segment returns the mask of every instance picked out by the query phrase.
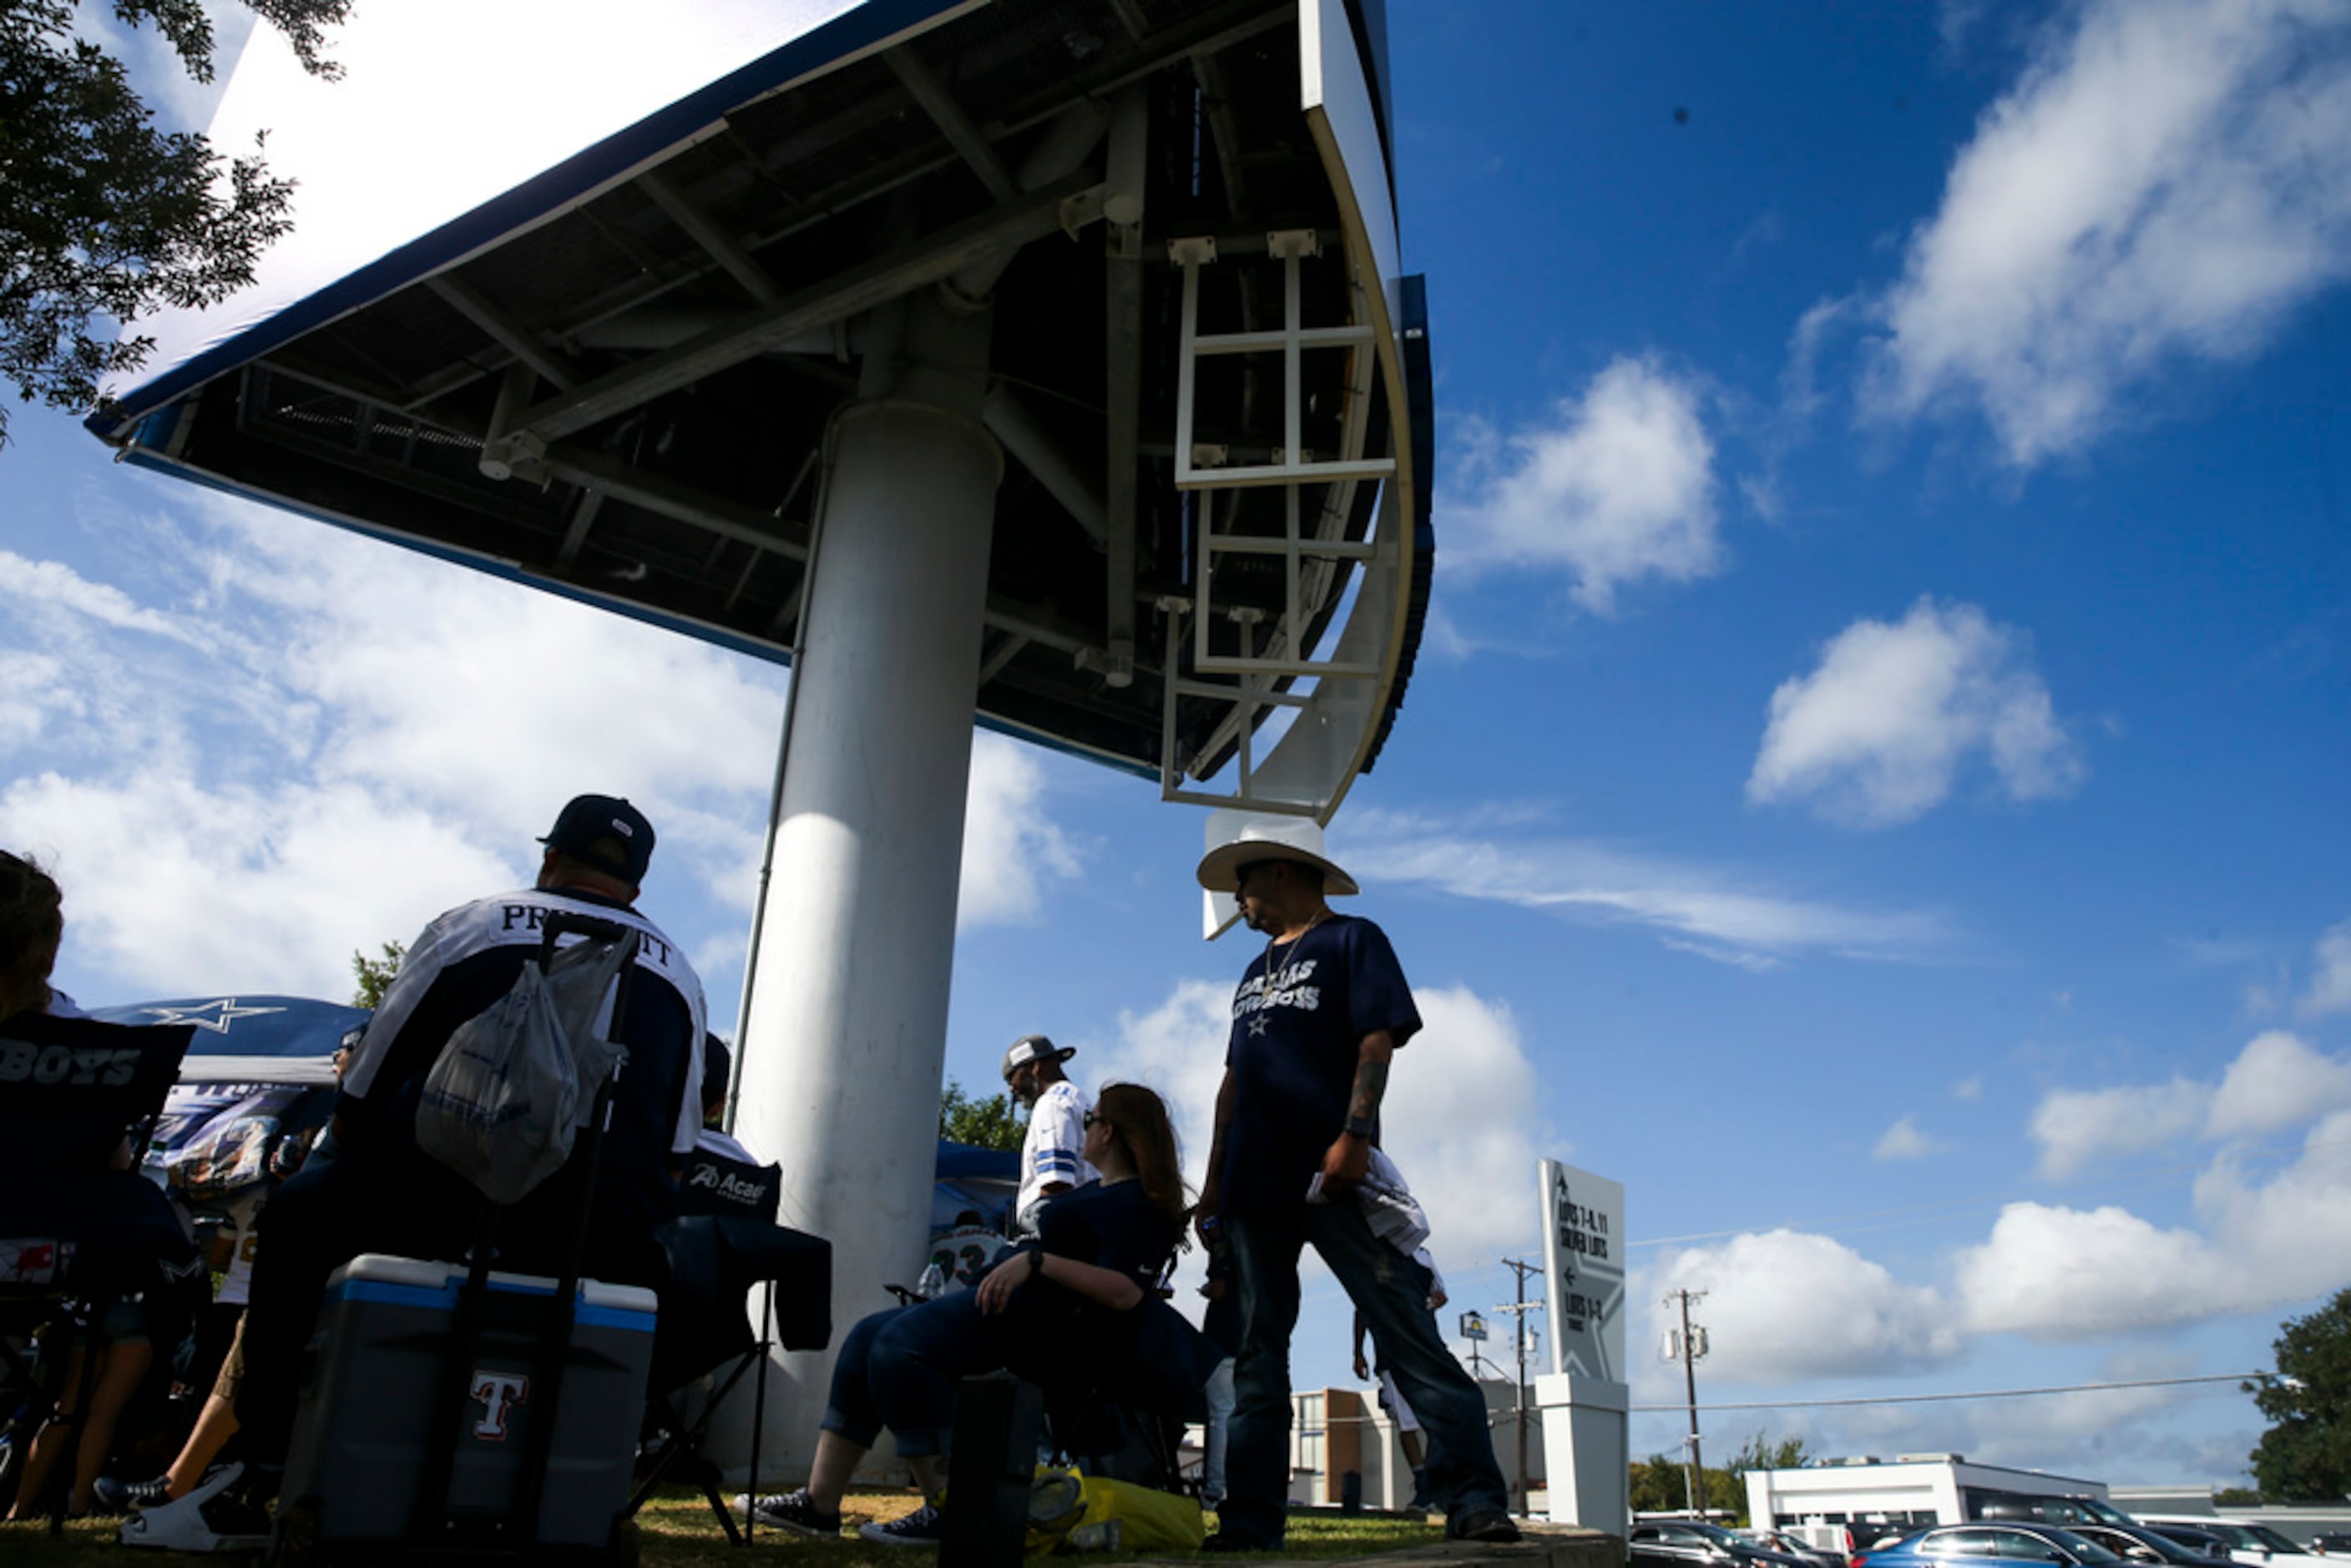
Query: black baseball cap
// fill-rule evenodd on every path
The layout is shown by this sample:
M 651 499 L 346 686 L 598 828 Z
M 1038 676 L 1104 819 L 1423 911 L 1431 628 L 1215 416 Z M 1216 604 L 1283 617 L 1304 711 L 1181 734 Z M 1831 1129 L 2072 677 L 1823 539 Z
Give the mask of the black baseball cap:
M 648 820 L 625 799 L 587 793 L 574 798 L 562 810 L 550 831 L 538 841 L 582 863 L 614 876 L 634 886 L 642 883 L 653 854 L 656 833 Z

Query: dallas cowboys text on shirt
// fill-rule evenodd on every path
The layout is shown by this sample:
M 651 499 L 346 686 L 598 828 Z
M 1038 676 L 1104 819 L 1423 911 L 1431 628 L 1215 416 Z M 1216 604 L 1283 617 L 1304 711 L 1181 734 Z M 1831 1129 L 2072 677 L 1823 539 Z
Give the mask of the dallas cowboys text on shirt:
M 1320 1008 L 1321 987 L 1310 985 L 1319 961 L 1311 958 L 1292 962 L 1245 981 L 1236 993 L 1233 1016 L 1237 1019 L 1266 1009 L 1280 1007 L 1297 1008 L 1311 1013 Z

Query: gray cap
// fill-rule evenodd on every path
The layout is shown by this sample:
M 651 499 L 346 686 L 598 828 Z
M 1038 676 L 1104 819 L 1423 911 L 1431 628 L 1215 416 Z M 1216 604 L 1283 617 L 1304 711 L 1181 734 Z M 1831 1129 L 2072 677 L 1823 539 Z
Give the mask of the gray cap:
M 1040 1034 L 1022 1037 L 1006 1051 L 1001 1069 L 1002 1078 L 1008 1083 L 1017 1069 L 1031 1061 L 1047 1061 L 1058 1063 L 1068 1060 L 1075 1054 L 1075 1048 L 1056 1048 L 1048 1037 Z

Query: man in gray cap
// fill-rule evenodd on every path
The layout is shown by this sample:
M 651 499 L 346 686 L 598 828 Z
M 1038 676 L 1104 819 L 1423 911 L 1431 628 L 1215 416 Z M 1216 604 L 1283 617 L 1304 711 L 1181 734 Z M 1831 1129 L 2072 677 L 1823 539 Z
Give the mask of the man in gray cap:
M 1391 1059 L 1422 1027 L 1408 984 L 1384 934 L 1370 921 L 1333 913 L 1326 896 L 1357 893 L 1356 883 L 1322 854 L 1316 825 L 1293 820 L 1255 823 L 1203 858 L 1196 877 L 1203 889 L 1234 895 L 1243 920 L 1268 941 L 1238 987 L 1198 1214 L 1204 1240 L 1220 1227 L 1230 1248 L 1242 1318 L 1227 1462 L 1228 1488 L 1209 1551 L 1279 1551 L 1284 1539 L 1291 1406 L 1288 1352 L 1301 1301 L 1297 1263 L 1311 1243 L 1345 1289 L 1427 1437 L 1428 1483 L 1447 1514 L 1448 1538 L 1496 1542 L 1518 1540 L 1489 1432 L 1484 1397 L 1445 1344 L 1429 1306 L 1431 1271 L 1379 1239 L 1355 1195 L 1370 1166 Z
M 1013 1043 L 1005 1055 L 1001 1073 L 1011 1095 L 1030 1113 L 1021 1156 L 1021 1181 L 1008 1231 L 1015 1240 L 1037 1233 L 1037 1212 L 1053 1196 L 1099 1177 L 1081 1153 L 1090 1103 L 1077 1085 L 1066 1077 L 1060 1065 L 1075 1054 L 1074 1048 L 1058 1048 L 1044 1035 L 1029 1035 Z

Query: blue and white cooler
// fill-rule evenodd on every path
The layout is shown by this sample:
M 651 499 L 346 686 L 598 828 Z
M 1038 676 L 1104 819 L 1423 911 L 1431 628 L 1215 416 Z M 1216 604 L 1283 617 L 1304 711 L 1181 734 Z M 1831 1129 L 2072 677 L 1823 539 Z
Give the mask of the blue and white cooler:
M 309 1347 L 282 1496 L 314 1508 L 319 1541 L 397 1542 L 407 1536 L 423 1484 L 434 1413 L 448 1378 L 464 1265 L 365 1253 L 332 1275 Z M 582 1280 L 580 1284 L 539 1511 L 537 1540 L 541 1546 L 602 1548 L 627 1501 L 654 1337 L 657 1300 L 653 1291 Z M 491 1272 L 470 1366 L 444 1519 L 454 1531 L 507 1521 L 517 1508 L 535 1422 L 545 1405 L 542 1336 L 557 1282 L 542 1277 Z

